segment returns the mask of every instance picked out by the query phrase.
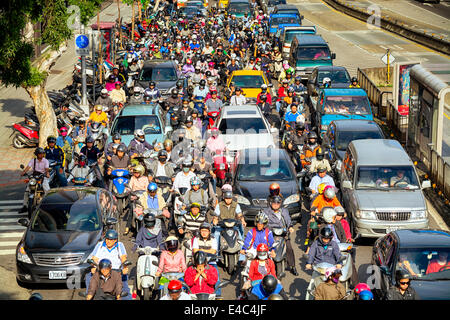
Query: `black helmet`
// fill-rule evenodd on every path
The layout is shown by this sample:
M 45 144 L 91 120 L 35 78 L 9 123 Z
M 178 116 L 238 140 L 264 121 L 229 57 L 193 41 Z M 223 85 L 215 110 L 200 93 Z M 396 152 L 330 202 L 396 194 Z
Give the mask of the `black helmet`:
M 297 123 L 296 126 L 296 131 L 304 131 L 305 129 L 305 123 L 303 122 L 299 122 L 301 123 Z
M 156 85 L 157 84 L 153 81 L 152 80 L 149 84 L 149 88 L 151 86 L 155 87 Z
M 167 151 L 163 149 L 159 151 L 158 154 L 158 159 L 161 160 L 161 158 L 165 157 L 167 160 L 168 155 Z
M 356 77 L 352 77 L 351 80 L 352 84 L 354 82 L 358 82 L 357 78 Z
M 266 295 L 270 294 L 275 291 L 276 288 L 278 284 L 278 281 L 273 275 L 269 274 L 263 278 L 261 283 L 263 289 L 266 294 Z
M 200 79 L 199 86 L 201 87 L 205 87 L 206 86 L 206 82 L 203 78 L 201 81 Z
M 411 277 L 408 271 L 405 270 L 401 268 L 399 269 L 397 269 L 395 275 L 395 279 L 398 286 L 401 279 L 410 279 Z
M 110 229 L 109 231 L 108 229 L 105 235 L 105 238 L 108 239 L 113 240 L 117 240 L 118 238 L 118 234 L 116 230 Z
M 37 156 L 39 154 L 44 154 L 46 153 L 44 149 L 40 147 L 37 147 L 35 150 L 34 154 Z
M 49 136 L 47 139 L 47 143 L 53 143 L 51 142 L 56 143 L 56 138 L 53 136 Z
M 171 94 L 173 98 L 176 98 L 178 96 L 179 92 L 177 89 L 173 89 L 175 90 L 172 90 L 172 94 Z
M 208 264 L 207 263 L 207 254 L 203 251 L 197 251 L 194 255 L 193 259 L 194 263 L 195 266 L 202 265 Z
M 89 135 L 86 139 L 86 143 L 94 143 L 94 139 L 90 136 Z
M 126 146 L 125 146 L 122 144 L 120 144 L 117 148 L 117 152 L 120 151 L 125 153 L 127 150 Z
M 199 230 L 206 229 L 211 230 L 211 226 L 208 222 L 205 222 L 201 223 L 201 224 L 199 228 Z
M 231 191 L 227 191 L 223 193 L 223 198 L 226 199 L 232 199 L 233 197 L 233 193 Z
M 172 253 L 178 250 L 178 240 L 177 238 L 173 236 L 169 236 L 166 240 L 165 243 L 166 249 Z
M 318 138 L 317 134 L 313 131 L 311 131 L 308 135 L 308 140 L 311 139 L 316 139 Z
M 101 260 L 100 261 L 98 265 L 99 266 L 99 270 L 106 269 L 111 269 L 112 267 L 112 262 L 108 259 L 105 258 Z
M 317 160 L 321 161 L 322 160 L 324 159 L 324 152 L 322 148 L 319 148 L 316 153 L 316 156 Z
M 330 239 L 330 241 L 333 237 L 333 233 L 331 229 L 332 228 L 327 227 L 323 227 L 320 231 L 320 237 L 321 239 L 325 238 L 326 239 Z
M 121 136 L 120 133 L 115 133 L 112 138 L 113 142 L 115 140 L 121 140 Z
M 156 219 L 154 214 L 150 213 L 149 213 L 144 216 L 144 223 L 145 227 L 150 228 L 154 227 L 156 223 Z

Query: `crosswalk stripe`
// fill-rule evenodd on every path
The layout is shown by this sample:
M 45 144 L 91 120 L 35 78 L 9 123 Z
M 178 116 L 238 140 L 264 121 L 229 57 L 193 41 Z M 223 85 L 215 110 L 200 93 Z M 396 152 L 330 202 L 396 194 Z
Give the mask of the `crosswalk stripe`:
M 12 246 L 16 246 L 19 243 L 20 239 L 16 241 L 4 241 L 0 242 L 0 247 Z
M 0 204 L 21 204 L 23 203 L 23 199 L 19 200 L 0 200 Z
M 0 218 L 0 223 L 18 223 L 18 219 L 21 219 L 19 218 L 13 218 L 9 217 L 11 218 Z
M 0 250 L 0 256 L 9 255 L 14 255 L 16 251 L 16 249 L 6 249 L 4 250 Z
M 18 218 L 22 217 L 26 217 L 28 216 L 27 212 L 22 213 L 14 212 L 2 212 L 1 214 L 0 212 L 0 217 L 18 217 Z
M 6 210 L 17 209 L 23 208 L 22 207 L 22 205 L 13 205 L 9 206 L 0 206 L 0 211 Z
M 4 226 L 0 226 L 0 231 L 18 231 L 23 230 L 23 232 L 26 228 L 26 227 L 19 225 L 15 226 L 17 225 L 12 225 L 6 226 L 2 225 Z
M 23 236 L 23 232 L 11 232 L 9 233 L 2 233 L 0 234 L 0 238 L 21 238 Z

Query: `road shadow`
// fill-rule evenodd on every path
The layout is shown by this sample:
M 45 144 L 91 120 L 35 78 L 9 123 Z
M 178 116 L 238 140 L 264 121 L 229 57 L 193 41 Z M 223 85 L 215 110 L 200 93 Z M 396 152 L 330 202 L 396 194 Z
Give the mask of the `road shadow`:
M 0 110 L 4 112 L 8 112 L 11 116 L 18 117 L 22 117 L 27 109 L 32 105 L 31 102 L 21 99 L 0 99 Z
M 304 300 L 306 296 L 306 291 L 309 283 L 305 280 L 300 278 L 295 278 L 293 282 L 292 281 L 287 291 L 287 293 L 290 299 L 299 300 Z

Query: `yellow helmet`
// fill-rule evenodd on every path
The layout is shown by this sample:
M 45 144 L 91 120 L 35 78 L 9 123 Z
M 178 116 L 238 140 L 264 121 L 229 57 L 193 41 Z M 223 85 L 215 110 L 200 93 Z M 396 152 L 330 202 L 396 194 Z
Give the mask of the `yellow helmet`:
M 324 190 L 327 185 L 324 183 L 320 183 L 322 184 L 319 184 L 318 188 L 318 192 L 319 194 L 323 194 Z
M 141 165 L 137 165 L 133 168 L 133 172 L 137 172 L 141 174 L 142 175 L 144 174 L 145 170 L 145 168 Z

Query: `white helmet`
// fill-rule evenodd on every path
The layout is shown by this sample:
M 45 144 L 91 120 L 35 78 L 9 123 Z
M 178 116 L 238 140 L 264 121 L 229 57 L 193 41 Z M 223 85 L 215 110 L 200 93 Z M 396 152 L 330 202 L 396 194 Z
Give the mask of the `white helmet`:
M 144 131 L 141 129 L 137 129 L 134 134 L 135 138 L 141 142 L 145 141 L 145 135 Z M 143 136 L 144 138 L 139 138 Z
M 325 222 L 329 224 L 333 222 L 333 218 L 336 216 L 336 212 L 334 209 L 334 208 L 329 207 L 325 207 L 322 211 L 323 218 Z
M 323 84 L 325 85 L 327 83 L 331 83 L 331 79 L 327 77 L 326 76 L 323 80 Z

